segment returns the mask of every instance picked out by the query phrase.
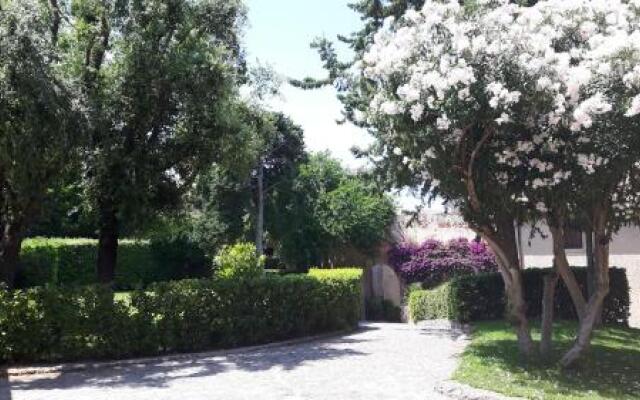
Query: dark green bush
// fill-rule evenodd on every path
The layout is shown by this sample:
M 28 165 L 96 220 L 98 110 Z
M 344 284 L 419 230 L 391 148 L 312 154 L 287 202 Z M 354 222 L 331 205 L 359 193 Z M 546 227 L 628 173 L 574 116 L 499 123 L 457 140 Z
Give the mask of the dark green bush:
M 0 288 L 0 362 L 67 361 L 71 360 L 117 358 L 153 355 L 171 352 L 183 352 L 254 344 L 356 327 L 359 319 L 361 306 L 361 271 L 337 270 L 328 273 L 305 275 L 267 276 L 251 279 L 198 279 L 153 283 L 144 290 L 135 290 L 114 300 L 114 294 L 110 289 L 100 286 L 70 287 L 41 287 L 11 292 Z
M 440 318 L 456 320 L 464 322 L 483 320 L 499 319 L 504 316 L 505 306 L 504 284 L 500 275 L 496 273 L 456 277 L 432 290 L 415 290 L 410 293 L 408 302 L 411 319 L 415 321 Z M 610 268 L 610 291 L 604 302 L 603 313 L 603 321 L 609 324 L 628 325 L 630 301 L 628 280 L 624 269 Z M 550 269 L 526 269 L 524 273 L 525 298 L 528 306 L 527 313 L 532 318 L 540 317 L 543 286 L 543 277 Z M 555 317 L 559 319 L 577 319 L 574 307 L 566 287 L 560 281 L 555 298 Z M 586 268 L 573 268 L 576 277 L 586 296 Z
M 87 285 L 96 283 L 95 265 L 97 254 L 97 240 L 88 239 L 46 238 L 34 238 L 23 241 L 17 285 L 22 288 L 48 285 Z M 152 282 L 163 281 L 188 277 L 201 277 L 205 270 L 202 266 L 206 263 L 203 254 L 186 243 L 179 242 L 152 242 L 140 240 L 120 240 L 118 248 L 118 257 L 115 282 L 116 287 L 122 289 L 131 289 L 138 286 L 144 286 Z

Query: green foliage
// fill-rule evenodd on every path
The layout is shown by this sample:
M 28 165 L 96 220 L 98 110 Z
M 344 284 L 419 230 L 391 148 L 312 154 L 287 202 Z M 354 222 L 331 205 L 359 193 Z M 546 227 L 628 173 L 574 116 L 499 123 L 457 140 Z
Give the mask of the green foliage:
M 239 111 L 241 118 L 239 125 L 247 139 L 243 145 L 243 152 L 230 151 L 225 163 L 215 163 L 199 173 L 192 187 L 187 194 L 185 204 L 176 212 L 168 212 L 156 221 L 145 233 L 161 237 L 165 236 L 180 237 L 196 245 L 212 259 L 223 246 L 256 237 L 252 230 L 255 224 L 256 204 L 256 167 L 260 159 L 264 169 L 265 207 L 268 215 L 265 222 L 270 223 L 273 207 L 280 207 L 278 193 L 288 187 L 299 163 L 306 159 L 302 130 L 283 114 L 269 112 L 248 106 L 242 106 Z
M 242 79 L 244 63 L 239 39 L 246 9 L 239 0 L 222 1 L 200 0 L 124 0 L 120 1 L 60 0 L 44 8 L 47 15 L 59 13 L 62 21 L 74 21 L 62 24 L 58 58 L 62 67 L 82 95 L 78 99 L 84 107 L 90 141 L 82 156 L 82 186 L 87 201 L 96 214 L 100 241 L 98 274 L 105 283 L 113 278 L 117 239 L 131 227 L 142 227 L 159 215 L 177 210 L 198 173 L 214 163 L 233 163 L 243 148 L 249 133 L 242 126 L 238 84 Z
M 240 172 L 236 169 L 230 171 L 219 165 L 214 165 L 199 174 L 185 204 L 184 210 L 180 210 L 176 215 L 171 215 L 163 218 L 154 230 L 153 235 L 162 237 L 171 236 L 178 236 L 195 244 L 212 259 L 223 246 L 243 239 L 246 235 L 247 230 L 246 221 L 247 212 L 251 207 L 251 196 L 246 186 L 249 170 Z
M 215 272 L 218 276 L 225 278 L 253 278 L 258 277 L 264 274 L 264 256 L 258 256 L 255 245 L 251 243 L 245 242 L 224 246 L 215 258 L 216 269 Z
M 20 245 L 19 241 L 34 217 L 41 209 L 46 190 L 69 161 L 83 138 L 81 114 L 73 98 L 74 94 L 70 84 L 58 72 L 56 59 L 48 19 L 40 13 L 41 2 L 33 0 L 7 2 L 0 14 L 0 149 L 0 233 L 0 280 L 12 284 Z
M 49 186 L 44 197 L 41 212 L 37 214 L 33 223 L 27 230 L 26 237 L 95 237 L 97 230 L 97 215 L 86 198 L 84 189 L 81 183 L 82 175 L 82 169 L 77 159 L 67 164 L 67 170 L 62 173 L 58 180 Z M 124 234 L 130 230 L 124 227 Z
M 359 249 L 368 249 L 380 243 L 385 237 L 387 228 L 395 216 L 393 202 L 387 197 L 378 195 L 375 188 L 358 179 L 348 179 L 333 191 L 323 193 L 318 200 L 317 216 L 322 226 L 333 240 L 333 246 L 341 246 L 352 245 Z
M 357 279 L 361 278 L 363 272 L 361 268 L 355 267 L 343 267 L 339 268 L 335 268 L 331 269 L 323 268 L 310 268 L 307 275 L 323 280 L 348 280 L 353 282 Z
M 287 264 L 300 270 L 312 265 L 321 264 L 330 250 L 330 238 L 325 231 L 315 213 L 317 202 L 322 193 L 335 190 L 346 177 L 346 173 L 337 160 L 331 158 L 326 154 L 313 154 L 308 162 L 299 166 L 295 178 L 292 183 L 276 193 L 272 199 L 276 205 L 267 209 L 267 224 L 269 231 L 279 243 L 278 249 L 281 257 Z
M 23 241 L 19 273 L 17 283 L 19 287 L 25 287 L 49 285 L 88 285 L 96 282 L 95 265 L 97 254 L 97 241 L 92 239 L 34 238 Z M 119 244 L 118 265 L 116 273 L 115 286 L 121 289 L 128 289 L 140 286 L 145 286 L 153 282 L 197 276 L 202 276 L 206 261 L 203 254 L 186 243 L 175 241 L 120 240 Z
M 366 252 L 382 240 L 394 216 L 394 207 L 391 201 L 363 177 L 349 173 L 338 161 L 323 153 L 308 155 L 303 151 L 302 131 L 281 114 L 263 115 L 267 120 L 260 119 L 263 132 L 261 156 L 264 168 L 265 204 L 265 231 L 268 242 L 276 251 L 276 255 L 289 269 L 304 270 L 312 265 L 321 265 L 352 248 Z M 216 166 L 199 176 L 190 197 L 190 209 L 177 219 L 181 231 L 212 256 L 224 245 L 254 237 L 256 206 L 255 172 L 224 168 Z
M 66 56 L 95 110 L 89 116 L 93 123 L 94 148 L 87 155 L 89 193 L 94 197 L 96 208 L 105 208 L 110 201 L 122 216 L 140 218 L 174 205 L 185 186 L 201 168 L 221 159 L 224 151 L 242 142 L 236 114 L 235 86 L 239 64 L 239 29 L 244 18 L 244 7 L 237 1 L 175 1 L 168 3 L 159 0 L 121 1 L 117 5 L 82 0 L 75 1 L 68 17 L 76 21 L 75 30 L 63 37 L 69 44 Z M 99 41 L 109 42 L 111 61 L 104 61 L 105 53 L 96 40 L 96 34 Z M 86 64 L 84 56 L 85 51 L 92 62 Z
M 409 312 L 412 320 L 436 319 L 440 318 L 458 320 L 463 322 L 500 319 L 504 316 L 505 311 L 504 284 L 500 275 L 496 273 L 456 277 L 432 290 L 413 290 L 409 295 Z M 604 299 L 603 320 L 607 324 L 628 325 L 630 301 L 628 280 L 624 269 L 611 268 L 609 272 L 610 276 L 610 294 Z M 526 269 L 523 274 L 528 317 L 540 317 L 544 275 L 549 273 L 550 269 Z M 560 283 L 556 292 L 554 317 L 558 319 L 577 319 L 573 304 L 565 286 Z M 572 268 L 585 295 L 587 289 L 586 268 Z
M 515 335 L 507 322 L 474 322 L 471 344 L 465 349 L 453 378 L 458 381 L 475 387 L 498 392 L 511 397 L 532 399 L 563 400 L 640 399 L 640 383 L 638 379 L 640 360 L 640 330 L 620 327 L 607 326 L 596 330 L 588 353 L 580 368 L 570 369 L 557 368 L 555 357 L 546 360 L 535 356 L 524 363 L 518 349 Z M 570 348 L 574 341 L 576 324 L 571 322 L 554 323 L 554 346 L 551 354 L 560 355 Z M 533 340 L 539 340 L 540 335 L 538 327 L 533 326 Z
M 124 296 L 115 296 L 110 289 L 100 286 L 90 286 L 74 288 L 45 287 L 13 292 L 0 289 L 0 362 L 27 362 L 130 357 L 255 344 L 356 327 L 360 316 L 361 302 L 361 270 L 337 270 L 308 275 L 264 276 L 247 280 L 217 279 L 187 280 L 156 283 L 143 290 L 135 290 Z
M 451 284 L 447 282 L 431 290 L 412 290 L 408 296 L 408 304 L 411 321 L 416 321 L 436 319 L 450 319 L 454 320 L 458 319 L 456 314 L 457 310 L 452 303 L 454 299 L 451 293 Z
M 370 184 L 362 177 L 351 174 L 342 167 L 339 162 L 324 153 L 311 155 L 308 162 L 300 165 L 297 174 L 291 185 L 280 191 L 274 199 L 277 203 L 267 221 L 270 232 L 279 245 L 278 249 L 282 258 L 287 264 L 302 269 L 312 265 L 325 264 L 332 258 L 352 248 L 365 252 L 369 250 L 383 239 L 394 216 L 394 206 L 390 199 Z
M 311 268 L 308 273 L 309 276 L 321 282 L 326 289 L 318 300 L 322 302 L 322 313 L 327 312 L 323 319 L 329 321 L 334 318 L 338 319 L 339 323 L 348 326 L 352 326 L 361 318 L 363 305 L 362 278 L 363 272 L 361 268 L 345 268 L 327 269 Z

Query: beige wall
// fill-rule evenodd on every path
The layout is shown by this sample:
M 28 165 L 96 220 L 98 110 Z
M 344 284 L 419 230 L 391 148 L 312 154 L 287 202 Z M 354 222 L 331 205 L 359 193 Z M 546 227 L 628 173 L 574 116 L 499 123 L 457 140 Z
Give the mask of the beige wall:
M 640 228 L 636 227 L 624 227 L 614 236 L 610 246 L 610 255 L 636 255 L 640 256 Z M 540 233 L 536 233 L 531 239 L 531 229 L 525 226 L 522 229 L 523 254 L 528 255 L 552 255 L 552 243 L 550 239 L 550 234 L 547 228 L 543 226 L 540 229 L 544 237 Z M 567 254 L 571 256 L 583 258 L 582 265 L 586 264 L 586 259 L 584 259 L 584 245 L 585 239 L 583 234 L 583 250 L 567 249 Z
M 403 290 L 401 281 L 393 269 L 389 266 L 385 264 L 377 264 L 370 268 L 370 296 L 383 298 L 390 301 L 396 306 L 400 306 L 402 302 Z

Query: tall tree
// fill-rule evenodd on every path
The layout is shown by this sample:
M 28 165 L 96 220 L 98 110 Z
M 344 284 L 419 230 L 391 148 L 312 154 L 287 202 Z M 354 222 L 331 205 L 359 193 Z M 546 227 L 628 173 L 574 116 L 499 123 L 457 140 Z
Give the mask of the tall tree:
M 296 269 L 303 270 L 314 265 L 333 265 L 344 260 L 339 257 L 354 250 L 365 254 L 370 252 L 386 238 L 387 229 L 395 218 L 395 208 L 391 200 L 367 180 L 344 169 L 339 162 L 325 154 L 312 154 L 308 161 L 299 165 L 289 184 L 281 186 L 272 196 L 273 203 L 268 225 L 269 231 L 278 246 L 279 253 L 285 262 Z
M 530 352 L 531 338 L 528 333 L 513 223 L 546 221 L 553 235 L 555 264 L 574 302 L 580 323 L 574 347 L 560 360 L 563 367 L 573 365 L 589 346 L 594 324 L 608 290 L 608 247 L 613 233 L 624 223 L 635 219 L 638 213 L 636 177 L 640 151 L 640 51 L 637 40 L 640 29 L 640 9 L 635 3 L 622 1 L 596 2 L 548 0 L 529 7 L 498 3 L 470 3 L 466 8 L 454 3 L 427 1 L 421 10 L 408 10 L 400 20 L 387 20 L 362 58 L 354 79 L 354 93 L 363 99 L 353 116 L 371 128 L 378 140 L 379 156 L 403 167 L 407 175 L 416 177 L 459 206 L 468 222 L 486 239 L 496 254 L 512 307 L 522 352 Z M 586 300 L 568 264 L 564 248 L 564 231 L 568 220 L 583 217 L 594 233 L 596 288 Z
M 265 216 L 265 207 L 267 203 L 273 205 L 272 196 L 274 191 L 281 185 L 286 185 L 295 172 L 298 165 L 306 159 L 306 154 L 304 150 L 303 132 L 301 128 L 293 123 L 289 118 L 280 113 L 270 113 L 260 112 L 256 126 L 257 139 L 258 145 L 257 164 L 252 174 L 252 178 L 255 209 L 255 238 L 256 250 L 261 256 L 264 252 Z
M 72 156 L 82 134 L 80 114 L 76 108 L 72 91 L 60 72 L 57 50 L 57 26 L 54 19 L 42 14 L 39 1 L 25 0 L 0 3 L 0 113 L 2 120 L 0 124 L 0 281 L 13 285 L 22 239 L 34 216 L 39 212 L 46 190 L 58 176 Z
M 488 177 L 477 148 L 482 148 L 487 140 L 479 129 L 470 121 L 464 135 L 452 143 L 430 138 L 423 127 L 416 127 L 412 120 L 400 122 L 382 118 L 367 119 L 364 115 L 372 100 L 382 90 L 396 90 L 395 82 L 386 82 L 383 88 L 377 80 L 362 75 L 363 61 L 376 39 L 391 28 L 395 21 L 406 15 L 415 15 L 416 11 L 434 2 L 422 0 L 396 0 L 388 2 L 376 0 L 362 0 L 350 4 L 351 8 L 361 14 L 364 27 L 348 36 L 339 36 L 338 40 L 347 44 L 353 51 L 353 59 L 346 61 L 339 60 L 332 42 L 326 39 L 317 39 L 311 46 L 317 48 L 328 74 L 324 79 L 307 78 L 303 80 L 291 80 L 292 85 L 310 89 L 332 83 L 339 91 L 338 98 L 342 101 L 344 117 L 357 125 L 368 129 L 378 140 L 369 150 L 358 152 L 362 156 L 369 156 L 374 162 L 377 177 L 382 183 L 392 187 L 407 186 L 417 188 L 432 199 L 439 195 L 460 209 L 468 221 L 491 245 L 499 260 L 509 303 L 509 318 L 516 329 L 520 349 L 523 354 L 531 354 L 532 342 L 526 311 L 514 221 L 524 217 L 519 215 L 519 206 L 506 192 L 497 192 L 491 184 L 488 191 L 481 183 L 489 183 Z M 423 167 L 432 159 L 435 148 L 441 148 L 446 158 L 437 167 L 444 176 Z M 420 132 L 413 137 L 403 138 L 397 131 Z M 391 60 L 402 55 L 391 50 L 384 55 Z M 471 10 L 477 3 L 472 1 L 467 3 Z M 456 2 L 450 2 L 447 6 L 456 7 Z M 411 166 L 407 165 L 412 158 L 414 162 Z M 438 122 L 434 119 L 430 123 Z
M 216 163 L 198 175 L 193 188 L 189 190 L 187 204 L 179 218 L 183 220 L 182 228 L 188 231 L 192 239 L 199 243 L 209 255 L 215 255 L 222 245 L 229 244 L 242 240 L 263 239 L 267 236 L 271 225 L 271 210 L 276 204 L 275 197 L 278 192 L 289 185 L 299 163 L 306 159 L 302 130 L 283 114 L 271 112 L 258 108 L 254 105 L 244 104 L 240 113 L 240 122 L 242 134 L 245 139 L 242 147 L 231 152 L 225 163 Z M 258 171 L 262 167 L 262 206 L 264 214 L 264 228 L 259 230 L 257 223 L 258 217 L 259 198 Z
M 234 121 L 236 84 L 243 69 L 238 33 L 244 18 L 244 9 L 239 1 L 204 0 L 191 1 L 185 0 L 66 0 L 49 3 L 51 16 L 60 14 L 60 40 L 67 50 L 65 57 L 73 67 L 67 72 L 80 82 L 86 102 L 91 142 L 85 154 L 85 181 L 99 220 L 97 271 L 100 282 L 110 282 L 114 279 L 120 223 L 123 219 L 138 220 L 175 205 L 196 174 L 231 148 L 241 144 Z

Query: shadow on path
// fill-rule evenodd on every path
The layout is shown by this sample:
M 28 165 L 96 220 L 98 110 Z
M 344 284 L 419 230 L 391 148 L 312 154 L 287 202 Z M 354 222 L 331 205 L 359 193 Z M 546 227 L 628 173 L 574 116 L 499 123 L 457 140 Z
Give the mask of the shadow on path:
M 6 368 L 2 367 L 0 367 L 0 400 L 11 400 L 12 398 L 11 393 L 11 389 L 10 385 L 8 381 L 8 373 Z
M 183 358 L 172 360 L 163 360 L 118 366 L 55 374 L 19 377 L 15 378 L 6 386 L 0 385 L 0 400 L 11 400 L 11 390 L 34 390 L 61 389 L 79 387 L 167 387 L 172 380 L 189 378 L 206 377 L 233 370 L 248 371 L 260 371 L 278 368 L 285 370 L 292 370 L 306 363 L 321 360 L 329 360 L 354 356 L 364 356 L 368 354 L 343 347 L 362 341 L 357 338 L 346 336 L 325 341 L 263 349 L 249 352 L 232 353 L 227 355 L 195 355 L 191 358 Z

